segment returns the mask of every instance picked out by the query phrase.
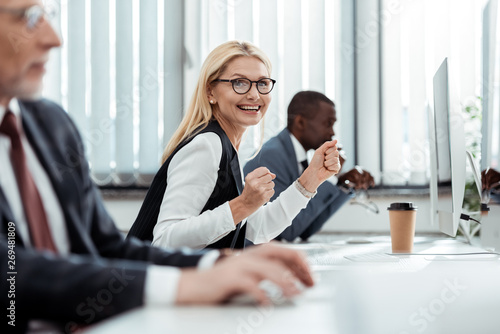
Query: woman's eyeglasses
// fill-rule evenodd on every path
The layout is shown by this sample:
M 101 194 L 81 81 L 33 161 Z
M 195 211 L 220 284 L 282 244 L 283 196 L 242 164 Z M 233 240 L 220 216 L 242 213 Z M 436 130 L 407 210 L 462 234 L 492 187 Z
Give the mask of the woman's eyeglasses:
M 265 78 L 255 81 L 250 80 L 246 78 L 237 78 L 232 80 L 224 79 L 217 79 L 212 82 L 230 82 L 234 91 L 238 94 L 245 94 L 250 91 L 250 90 L 254 82 L 259 93 L 264 95 L 269 94 L 272 90 L 276 82 L 277 81 L 269 78 Z

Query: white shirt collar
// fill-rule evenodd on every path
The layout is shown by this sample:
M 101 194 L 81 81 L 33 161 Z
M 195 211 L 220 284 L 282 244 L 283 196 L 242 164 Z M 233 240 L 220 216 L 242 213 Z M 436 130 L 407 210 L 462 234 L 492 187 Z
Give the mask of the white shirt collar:
M 299 163 L 307 159 L 307 153 L 300 142 L 298 140 L 291 132 L 290 135 L 290 136 L 295 153 L 297 160 L 298 164 Z
M 17 120 L 19 126 L 21 123 L 21 116 L 19 103 L 17 99 L 13 98 L 9 103 L 8 109 L 15 115 Z M 6 112 L 6 108 L 2 105 L 0 105 L 0 123 L 2 122 Z

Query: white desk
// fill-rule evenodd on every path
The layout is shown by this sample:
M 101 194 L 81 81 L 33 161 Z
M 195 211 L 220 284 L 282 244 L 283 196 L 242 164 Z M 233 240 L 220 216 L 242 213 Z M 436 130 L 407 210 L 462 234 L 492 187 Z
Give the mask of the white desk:
M 352 245 L 338 239 L 327 242 L 314 242 L 306 244 L 294 244 L 289 246 L 303 250 L 309 255 L 317 280 L 316 286 L 295 299 L 283 304 L 264 307 L 248 304 L 229 304 L 220 306 L 194 307 L 140 308 L 88 328 L 85 334 L 114 333 L 194 333 L 215 334 L 288 333 L 341 334 L 436 333 L 500 333 L 500 258 L 483 258 L 470 261 L 465 258 L 454 261 L 438 261 L 431 256 L 416 256 L 402 257 L 398 262 L 370 263 L 355 263 L 346 259 L 344 255 L 366 252 L 390 252 L 389 237 L 374 237 L 371 244 Z M 478 249 L 453 240 L 434 240 L 416 238 L 415 252 L 442 253 L 470 252 Z M 321 235 L 312 240 L 326 241 Z

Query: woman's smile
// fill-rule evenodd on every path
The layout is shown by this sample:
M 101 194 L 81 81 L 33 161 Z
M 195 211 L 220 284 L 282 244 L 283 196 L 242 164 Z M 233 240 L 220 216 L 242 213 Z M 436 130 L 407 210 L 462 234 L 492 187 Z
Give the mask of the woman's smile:
M 237 105 L 237 107 L 242 111 L 247 114 L 257 114 L 260 112 L 261 106 L 259 105 L 242 105 Z

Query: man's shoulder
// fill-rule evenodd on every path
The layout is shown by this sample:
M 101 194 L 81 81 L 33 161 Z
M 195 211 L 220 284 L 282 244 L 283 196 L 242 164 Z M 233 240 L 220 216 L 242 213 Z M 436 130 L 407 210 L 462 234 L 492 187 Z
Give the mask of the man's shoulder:
M 276 136 L 271 138 L 267 141 L 264 144 L 254 158 L 253 158 L 247 162 L 244 169 L 245 173 L 247 173 L 256 168 L 262 166 L 270 167 L 275 166 L 281 165 L 289 159 L 289 155 L 287 151 L 285 137 L 284 135 L 288 133 L 285 129 Z
M 54 102 L 46 99 L 42 99 L 35 101 L 19 101 L 23 118 L 23 122 L 27 130 L 31 135 L 36 136 L 36 140 L 42 139 L 66 144 L 73 142 L 80 145 L 81 140 L 78 129 L 71 118 L 61 106 Z
M 29 110 L 46 110 L 53 111 L 57 112 L 64 111 L 60 105 L 53 101 L 48 99 L 42 98 L 43 99 L 31 100 L 19 100 L 19 103 Z
M 270 160 L 274 161 L 278 160 L 282 160 L 288 156 L 286 143 L 283 140 L 282 136 L 278 135 L 269 139 L 269 140 L 264 143 L 257 154 L 252 160 L 263 161 Z
M 20 100 L 19 103 L 24 113 L 25 113 L 40 120 L 46 120 L 50 119 L 52 121 L 55 119 L 61 119 L 59 120 L 69 121 L 70 119 L 68 115 L 60 105 L 53 101 L 46 99 L 41 99 L 32 101 L 26 100 Z
M 284 129 L 277 135 L 271 138 L 267 141 L 264 144 L 261 149 L 261 152 L 267 152 L 276 151 L 284 154 L 285 153 L 283 149 L 286 145 L 288 140 L 291 143 L 288 130 Z

